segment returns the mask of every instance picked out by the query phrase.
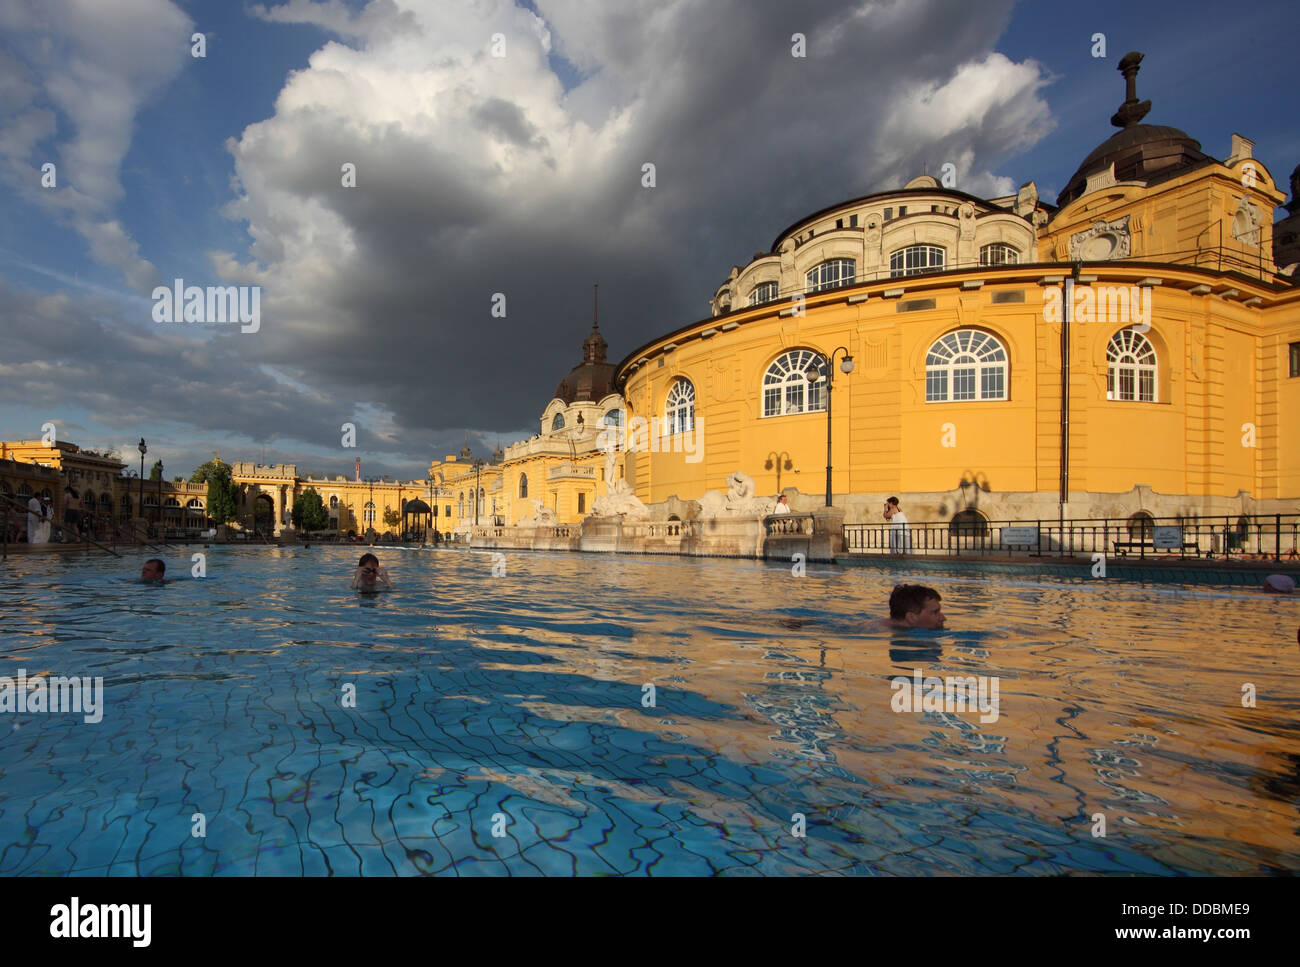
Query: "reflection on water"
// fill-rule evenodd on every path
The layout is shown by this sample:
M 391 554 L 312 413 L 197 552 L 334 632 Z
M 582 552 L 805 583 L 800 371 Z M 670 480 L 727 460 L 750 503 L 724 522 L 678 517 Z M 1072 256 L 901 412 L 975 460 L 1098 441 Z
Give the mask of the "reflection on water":
M 348 590 L 355 552 L 319 547 L 210 549 L 207 577 L 150 588 L 131 580 L 143 561 L 70 556 L 13 558 L 0 573 L 0 674 L 103 676 L 104 721 L 90 726 L 77 715 L 0 712 L 0 873 L 181 874 L 1014 873 L 1297 872 L 1297 603 L 1247 590 L 934 576 L 949 621 L 945 631 L 878 629 L 895 576 L 825 568 L 802 578 L 760 562 L 511 554 L 506 577 L 492 577 L 490 555 L 461 551 L 379 552 L 398 590 L 368 597 Z M 1000 714 L 989 721 L 939 695 L 913 713 L 891 709 L 891 679 L 916 675 L 951 681 L 997 678 Z M 191 835 L 199 812 L 207 835 Z M 1092 835 L 1100 813 L 1107 835 Z M 1256 706 L 1241 704 L 1248 683 Z

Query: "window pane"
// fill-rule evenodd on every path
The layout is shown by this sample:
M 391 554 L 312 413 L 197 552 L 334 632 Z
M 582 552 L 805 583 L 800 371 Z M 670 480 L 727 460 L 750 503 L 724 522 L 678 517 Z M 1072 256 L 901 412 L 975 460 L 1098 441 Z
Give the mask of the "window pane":
M 960 368 L 953 371 L 953 400 L 967 400 L 975 398 L 975 368 Z
M 928 371 L 926 377 L 926 395 L 927 401 L 946 401 L 948 397 L 947 390 L 947 370 L 937 369 Z

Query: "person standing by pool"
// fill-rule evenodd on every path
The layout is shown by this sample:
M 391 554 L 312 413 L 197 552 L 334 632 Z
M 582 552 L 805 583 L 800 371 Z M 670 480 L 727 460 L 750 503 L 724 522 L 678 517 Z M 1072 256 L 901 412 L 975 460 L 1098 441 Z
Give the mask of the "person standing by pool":
M 885 502 L 883 517 L 891 523 L 891 530 L 889 536 L 890 552 L 897 554 L 910 552 L 910 533 L 908 527 L 908 519 L 899 506 L 899 500 L 896 496 L 892 496 Z
M 371 553 L 366 553 L 361 556 L 351 584 L 352 589 L 368 592 L 376 592 L 382 590 L 392 590 L 392 584 L 387 570 L 381 567 L 377 557 Z
M 774 515 L 789 514 L 791 513 L 787 498 L 785 494 L 781 494 L 778 498 L 776 506 L 772 512 Z
M 41 499 L 34 495 L 28 500 L 27 529 L 27 540 L 29 544 L 48 543 L 50 530 L 50 510 L 48 506 L 48 498 Z

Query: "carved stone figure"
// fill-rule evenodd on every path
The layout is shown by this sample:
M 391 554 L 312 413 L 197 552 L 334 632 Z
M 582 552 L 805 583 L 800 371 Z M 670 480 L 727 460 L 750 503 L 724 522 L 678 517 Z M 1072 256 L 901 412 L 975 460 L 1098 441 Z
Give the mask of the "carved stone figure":
M 706 491 L 699 499 L 702 518 L 737 517 L 762 517 L 774 512 L 776 502 L 773 498 L 755 497 L 755 485 L 752 477 L 740 471 L 735 471 L 726 478 L 728 490 L 725 495 L 715 490 Z
M 534 509 L 532 517 L 520 518 L 519 526 L 556 526 L 559 522 L 553 510 L 545 506 L 544 501 L 540 498 L 533 498 L 531 502 Z

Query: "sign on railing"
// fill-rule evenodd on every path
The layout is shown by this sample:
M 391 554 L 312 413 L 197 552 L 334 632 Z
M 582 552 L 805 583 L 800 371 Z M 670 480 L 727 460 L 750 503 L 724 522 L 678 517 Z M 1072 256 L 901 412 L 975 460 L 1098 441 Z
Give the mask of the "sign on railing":
M 1001 528 L 1001 540 L 1003 545 L 1037 545 L 1039 541 L 1039 530 L 1037 526 L 1009 526 Z
M 1153 547 L 1159 549 L 1182 549 L 1183 543 L 1183 529 L 1178 526 L 1157 526 L 1153 528 L 1152 539 Z

